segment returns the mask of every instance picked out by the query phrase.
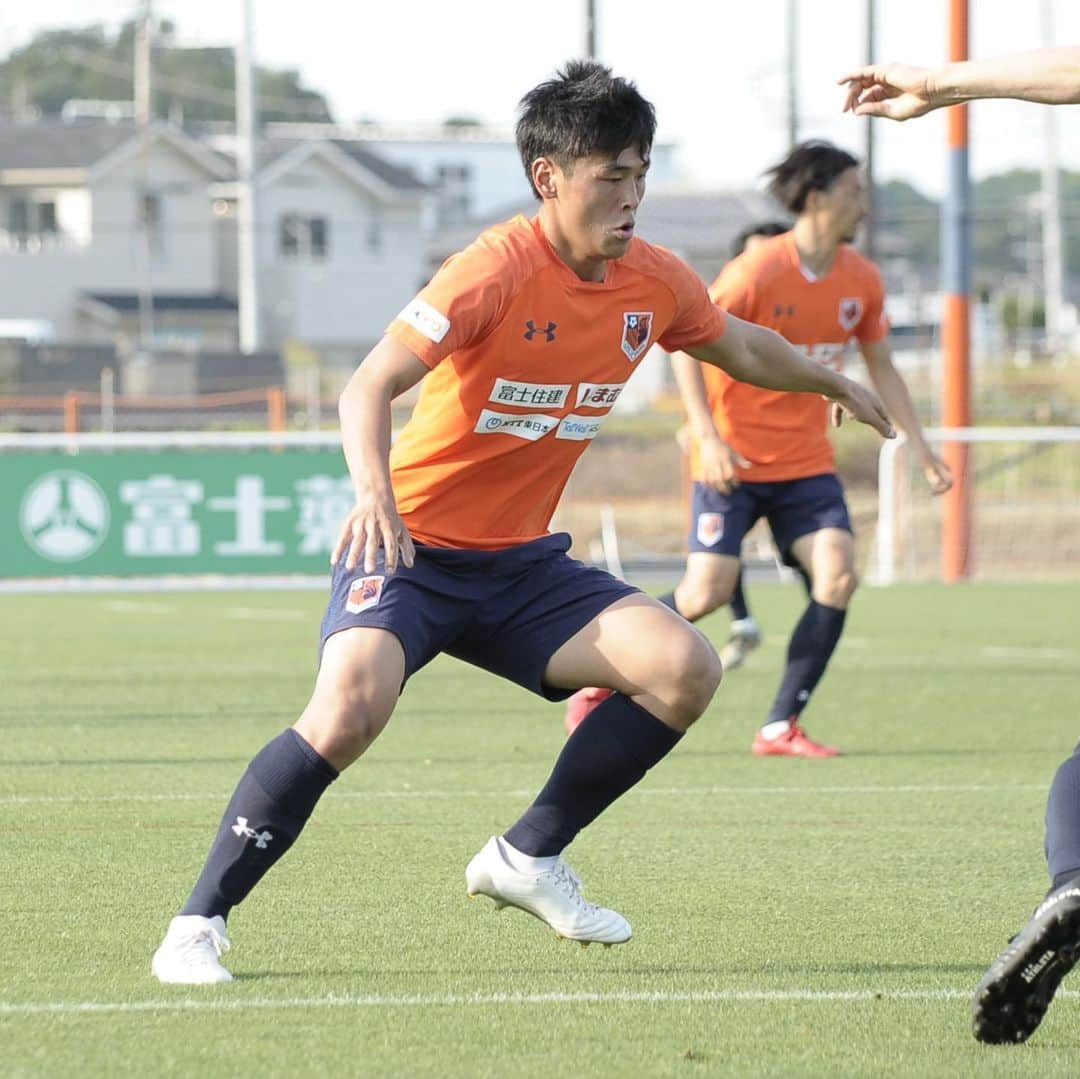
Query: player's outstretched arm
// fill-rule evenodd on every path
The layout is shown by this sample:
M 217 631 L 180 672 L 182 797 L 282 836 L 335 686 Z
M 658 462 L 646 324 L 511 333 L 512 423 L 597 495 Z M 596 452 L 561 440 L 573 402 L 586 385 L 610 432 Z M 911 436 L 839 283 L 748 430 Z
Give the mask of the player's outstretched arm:
M 344 523 L 331 557 L 332 565 L 345 553 L 347 569 L 354 569 L 362 557 L 364 572 L 374 572 L 378 550 L 384 549 L 386 572 L 393 572 L 400 557 L 406 566 L 412 566 L 415 551 L 411 538 L 397 511 L 390 479 L 389 456 L 391 441 L 391 401 L 421 380 L 428 368 L 402 344 L 392 337 L 384 336 L 350 378 L 339 400 L 343 449 L 356 495 L 356 504 Z
M 769 329 L 737 318 L 728 313 L 724 334 L 713 342 L 686 350 L 697 359 L 720 367 L 735 379 L 765 388 L 784 391 L 818 393 L 832 400 L 840 409 L 874 428 L 886 438 L 895 437 L 895 432 L 877 394 L 799 353 L 779 334 Z
M 891 351 L 886 340 L 863 343 L 861 349 L 871 381 L 896 425 L 905 435 L 920 464 L 927 482 L 933 494 L 943 494 L 953 486 L 954 479 L 946 463 L 933 452 L 924 435 L 917 413 L 906 384 L 892 361 Z
M 899 120 L 914 118 L 937 108 L 985 98 L 1010 98 L 1046 104 L 1080 103 L 1080 46 L 1042 49 L 987 60 L 958 62 L 931 69 L 900 64 L 872 65 L 852 69 L 838 79 L 838 83 L 848 87 L 843 109 L 859 115 L 878 116 Z

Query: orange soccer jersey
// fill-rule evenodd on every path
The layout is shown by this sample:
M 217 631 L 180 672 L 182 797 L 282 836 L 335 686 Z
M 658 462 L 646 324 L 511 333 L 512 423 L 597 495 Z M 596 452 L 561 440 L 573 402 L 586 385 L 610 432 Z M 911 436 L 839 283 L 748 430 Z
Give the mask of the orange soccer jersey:
M 625 257 L 608 263 L 604 282 L 583 282 L 553 251 L 537 222 L 520 216 L 481 235 L 473 244 L 447 261 L 431 281 L 387 329 L 433 371 L 425 378 L 415 410 L 390 454 L 392 480 L 398 508 L 412 535 L 421 542 L 444 547 L 494 549 L 527 542 L 544 535 L 573 467 L 611 409 L 637 364 L 654 342 L 671 352 L 714 340 L 723 334 L 725 320 L 694 271 L 668 251 L 634 238 Z
M 766 241 L 732 261 L 715 281 L 709 293 L 719 306 L 739 318 L 772 328 L 810 358 L 840 370 L 845 348 L 852 337 L 865 344 L 885 338 L 889 327 L 883 310 L 884 293 L 878 268 L 847 245 L 840 246 L 830 271 L 817 280 L 802 267 L 792 232 Z M 828 404 L 820 395 L 769 390 L 736 381 L 718 368 L 702 365 L 710 409 L 721 437 L 752 463 L 749 468 L 739 468 L 740 477 L 749 482 L 769 482 L 803 478 L 834 470 L 835 456 L 827 434 Z M 700 463 L 695 452 L 692 464 L 693 477 L 700 480 Z

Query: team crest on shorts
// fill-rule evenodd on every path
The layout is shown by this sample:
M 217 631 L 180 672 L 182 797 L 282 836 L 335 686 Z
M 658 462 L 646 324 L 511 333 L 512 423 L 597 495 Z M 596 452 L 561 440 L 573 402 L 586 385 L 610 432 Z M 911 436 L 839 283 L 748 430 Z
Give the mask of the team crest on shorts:
M 857 297 L 842 298 L 839 305 L 838 319 L 844 330 L 850 332 L 861 320 L 863 312 L 862 300 Z
M 698 515 L 696 533 L 699 543 L 705 546 L 713 546 L 723 537 L 724 525 L 724 514 L 713 512 L 708 512 Z
M 650 340 L 653 312 L 624 312 L 624 324 L 622 338 L 622 350 L 631 362 L 636 361 L 647 348 Z
M 346 606 L 348 613 L 357 614 L 378 604 L 381 597 L 385 576 L 380 575 L 365 577 L 351 581 Z

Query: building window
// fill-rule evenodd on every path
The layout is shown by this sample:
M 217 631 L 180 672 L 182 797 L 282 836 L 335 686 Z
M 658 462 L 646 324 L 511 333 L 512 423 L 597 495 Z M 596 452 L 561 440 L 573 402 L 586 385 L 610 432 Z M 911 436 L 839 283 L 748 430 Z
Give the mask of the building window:
M 58 246 L 60 240 L 55 200 L 50 200 L 16 197 L 9 202 L 5 240 L 9 249 L 23 251 L 39 251 L 45 248 Z
M 321 260 L 327 258 L 329 245 L 329 228 L 327 218 L 319 216 L 290 213 L 282 215 L 279 221 L 279 236 L 278 247 L 280 255 L 287 259 Z

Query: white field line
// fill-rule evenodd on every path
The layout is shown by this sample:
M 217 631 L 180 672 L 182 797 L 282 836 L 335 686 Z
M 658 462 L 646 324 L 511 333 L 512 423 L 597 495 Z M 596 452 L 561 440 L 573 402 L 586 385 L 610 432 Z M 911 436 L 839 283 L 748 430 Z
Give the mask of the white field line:
M 728 786 L 643 788 L 634 792 L 637 796 L 658 797 L 695 797 L 759 795 L 883 794 L 991 793 L 1046 791 L 1046 783 L 1033 784 L 956 784 L 821 786 Z M 228 799 L 229 793 L 181 793 L 54 796 L 50 795 L 0 796 L 0 805 L 94 804 L 223 801 Z M 330 800 L 349 799 L 377 800 L 428 799 L 517 798 L 536 796 L 536 789 L 469 790 L 402 789 L 404 790 L 336 791 L 327 796 Z
M 971 997 L 972 989 L 853 990 L 835 991 L 798 988 L 773 990 L 651 991 L 579 992 L 395 995 L 334 994 L 311 997 L 215 997 L 211 999 L 148 1000 L 120 1002 L 79 1001 L 65 1002 L 0 1002 L 0 1015 L 23 1016 L 46 1014 L 107 1014 L 149 1012 L 183 1012 L 246 1011 L 254 1009 L 365 1008 L 488 1007 L 575 1004 L 695 1004 L 777 1002 L 834 1003 L 892 1001 L 968 1001 Z M 1064 991 L 1056 994 L 1057 998 L 1079 999 L 1079 991 Z

